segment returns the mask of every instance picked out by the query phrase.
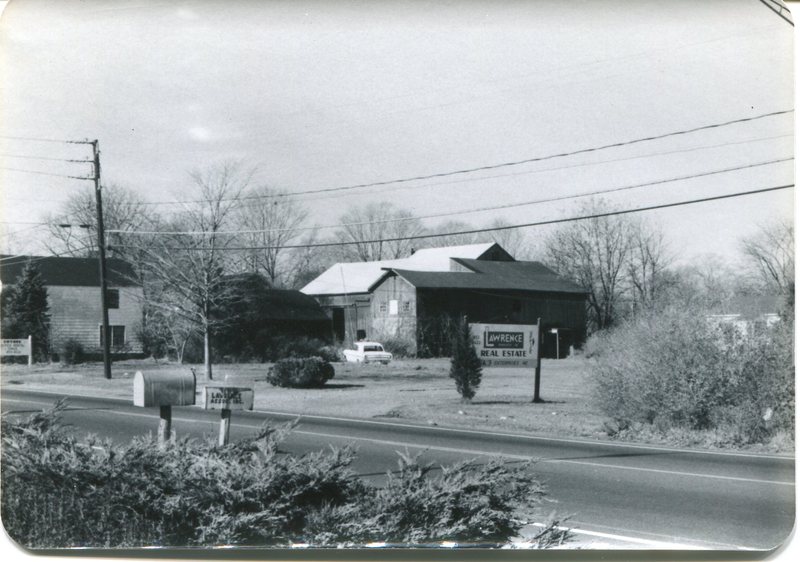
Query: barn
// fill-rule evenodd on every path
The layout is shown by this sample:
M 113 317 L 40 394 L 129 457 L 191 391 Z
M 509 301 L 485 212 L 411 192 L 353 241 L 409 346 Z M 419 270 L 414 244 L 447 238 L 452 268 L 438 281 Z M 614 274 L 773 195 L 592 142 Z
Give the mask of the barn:
M 30 261 L 37 266 L 47 289 L 50 318 L 50 341 L 52 350 L 61 350 L 66 340 L 74 340 L 82 345 L 87 354 L 102 354 L 102 312 L 99 277 L 99 264 L 96 258 L 20 256 L 0 256 L 0 280 L 3 286 L 14 285 L 21 276 L 26 264 Z M 112 355 L 140 355 L 143 350 L 137 331 L 142 321 L 143 307 L 142 287 L 135 281 L 135 275 L 129 263 L 110 257 L 107 261 L 107 297 Z
M 411 351 L 421 356 L 448 355 L 452 324 L 465 315 L 470 322 L 505 324 L 533 324 L 540 318 L 545 336 L 541 345 L 544 357 L 555 357 L 557 348 L 563 357 L 571 346 L 580 346 L 585 340 L 587 290 L 557 275 L 539 262 L 517 261 L 496 243 L 480 244 L 421 250 L 404 259 L 348 264 L 336 264 L 301 290 L 317 299 L 331 317 L 335 338 L 347 342 L 357 339 L 400 340 L 408 342 Z

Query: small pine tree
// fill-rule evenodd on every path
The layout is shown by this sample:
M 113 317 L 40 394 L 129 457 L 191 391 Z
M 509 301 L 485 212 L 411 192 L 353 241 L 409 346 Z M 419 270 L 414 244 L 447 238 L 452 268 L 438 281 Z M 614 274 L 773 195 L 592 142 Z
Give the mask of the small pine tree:
M 468 402 L 473 398 L 480 383 L 482 372 L 481 363 L 474 348 L 472 336 L 466 317 L 463 317 L 456 327 L 452 344 L 453 351 L 449 376 L 455 380 L 457 390 L 461 395 L 464 402 Z
M 24 269 L 19 281 L 7 299 L 3 299 L 3 328 L 9 331 L 6 337 L 17 338 L 25 338 L 32 335 L 34 356 L 38 360 L 47 359 L 49 349 L 49 306 L 47 300 L 47 290 L 38 268 L 34 263 L 29 262 Z

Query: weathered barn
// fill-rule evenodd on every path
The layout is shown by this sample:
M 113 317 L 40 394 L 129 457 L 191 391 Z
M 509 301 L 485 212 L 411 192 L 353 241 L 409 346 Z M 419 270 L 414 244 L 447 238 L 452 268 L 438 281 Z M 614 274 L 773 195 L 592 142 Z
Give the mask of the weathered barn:
M 3 286 L 14 285 L 21 276 L 26 264 L 31 261 L 37 266 L 47 289 L 50 318 L 50 340 L 52 349 L 57 351 L 70 339 L 79 342 L 88 354 L 102 353 L 102 313 L 99 276 L 99 264 L 96 258 L 15 256 L 0 256 L 0 280 Z M 107 296 L 112 354 L 136 355 L 142 353 L 142 345 L 137 332 L 142 320 L 143 308 L 142 288 L 135 280 L 131 266 L 122 260 L 110 258 L 107 262 Z
M 572 345 L 581 345 L 585 339 L 586 311 L 586 291 L 537 262 L 516 261 L 496 243 L 446 248 L 419 251 L 408 259 L 358 264 L 336 264 L 323 275 L 338 272 L 341 282 L 334 284 L 332 275 L 327 275 L 328 287 L 338 291 L 350 281 L 359 292 L 336 294 L 314 293 L 324 287 L 313 282 L 302 290 L 316 297 L 329 312 L 337 338 L 347 341 L 360 338 L 377 339 L 403 338 L 420 355 L 440 355 L 449 353 L 449 341 L 453 323 L 465 314 L 470 322 L 520 324 L 532 324 L 541 318 L 544 334 L 542 346 L 544 356 L 554 357 L 557 349 L 563 357 Z M 348 275 L 352 270 L 362 275 L 358 279 Z M 371 284 L 363 282 L 369 277 Z

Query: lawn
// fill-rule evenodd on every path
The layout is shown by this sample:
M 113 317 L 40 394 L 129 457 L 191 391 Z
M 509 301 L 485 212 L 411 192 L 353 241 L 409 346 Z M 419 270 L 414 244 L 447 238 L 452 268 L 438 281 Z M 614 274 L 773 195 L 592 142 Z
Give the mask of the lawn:
M 605 430 L 607 417 L 593 405 L 591 361 L 578 357 L 559 360 L 542 360 L 541 396 L 543 403 L 532 404 L 534 379 L 533 369 L 501 368 L 484 368 L 481 384 L 471 404 L 463 403 L 448 375 L 449 359 L 417 359 L 397 360 L 388 365 L 371 365 L 335 363 L 335 377 L 320 389 L 290 389 L 271 386 L 266 380 L 267 364 L 227 364 L 214 366 L 214 381 L 254 388 L 256 410 L 374 419 L 394 419 L 414 423 L 480 429 L 500 430 L 546 436 L 598 439 L 611 439 Z M 132 400 L 132 382 L 135 371 L 185 372 L 193 366 L 147 361 L 122 361 L 113 365 L 111 381 L 104 378 L 101 364 L 96 363 L 77 366 L 49 365 L 2 365 L 1 387 L 105 396 Z M 631 440 L 675 446 L 703 448 L 730 448 L 720 436 L 712 432 L 690 432 L 678 429 L 663 435 L 643 426 L 623 436 Z M 784 441 L 746 449 L 790 453 L 794 443 Z M 198 378 L 198 394 L 205 383 L 202 366 L 194 365 Z
M 548 435 L 602 437 L 603 415 L 591 408 L 587 364 L 583 359 L 543 360 L 541 393 L 544 403 L 533 404 L 533 369 L 484 368 L 482 383 L 471 404 L 463 404 L 453 381 L 448 377 L 449 359 L 411 359 L 393 361 L 390 365 L 335 363 L 336 376 L 321 389 L 293 389 L 274 387 L 266 382 L 267 364 L 240 364 L 218 365 L 214 367 L 214 382 L 224 382 L 253 388 L 255 392 L 255 409 L 296 413 L 379 419 L 393 418 L 423 423 L 460 427 L 501 429 Z M 148 361 L 121 361 L 112 366 L 112 380 L 104 379 L 101 365 L 96 363 L 77 366 L 37 365 L 31 368 L 20 365 L 2 365 L 2 387 L 96 395 L 132 399 L 132 379 L 136 371 L 186 371 L 192 366 Z M 202 366 L 194 365 L 198 378 L 198 391 L 204 383 Z

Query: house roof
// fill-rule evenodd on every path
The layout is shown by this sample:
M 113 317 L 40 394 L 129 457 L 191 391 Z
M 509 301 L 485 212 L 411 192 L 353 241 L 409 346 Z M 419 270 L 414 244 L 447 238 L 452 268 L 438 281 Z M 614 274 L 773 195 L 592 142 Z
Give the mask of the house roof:
M 78 286 L 99 287 L 99 262 L 97 258 L 54 257 L 50 256 L 0 256 L 0 281 L 4 284 L 12 285 L 16 283 L 28 262 L 33 261 L 38 268 L 45 284 L 51 286 Z M 114 258 L 106 259 L 107 285 L 120 287 L 139 286 L 135 279 L 134 270 L 128 262 Z
M 256 273 L 241 273 L 227 276 L 226 282 L 239 285 L 243 289 L 244 299 L 236 303 L 236 308 L 243 309 L 248 313 L 255 314 L 261 319 L 273 321 L 281 321 L 328 322 L 328 317 L 315 299 L 296 290 L 278 289 L 271 287 L 267 279 Z
M 301 292 L 310 295 L 337 295 L 368 292 L 370 287 L 383 277 L 386 268 L 398 267 L 416 271 L 439 271 L 444 272 L 450 270 L 450 259 L 455 257 L 477 259 L 497 244 L 489 242 L 487 243 L 424 249 L 418 250 L 411 257 L 396 259 L 365 262 L 337 263 L 302 288 Z
M 512 290 L 585 294 L 585 289 L 559 276 L 541 263 L 517 261 L 511 262 L 491 261 L 457 258 L 453 259 L 472 271 L 462 272 L 421 272 L 392 268 L 387 274 L 395 273 L 417 288 L 436 289 L 470 289 L 493 290 Z

